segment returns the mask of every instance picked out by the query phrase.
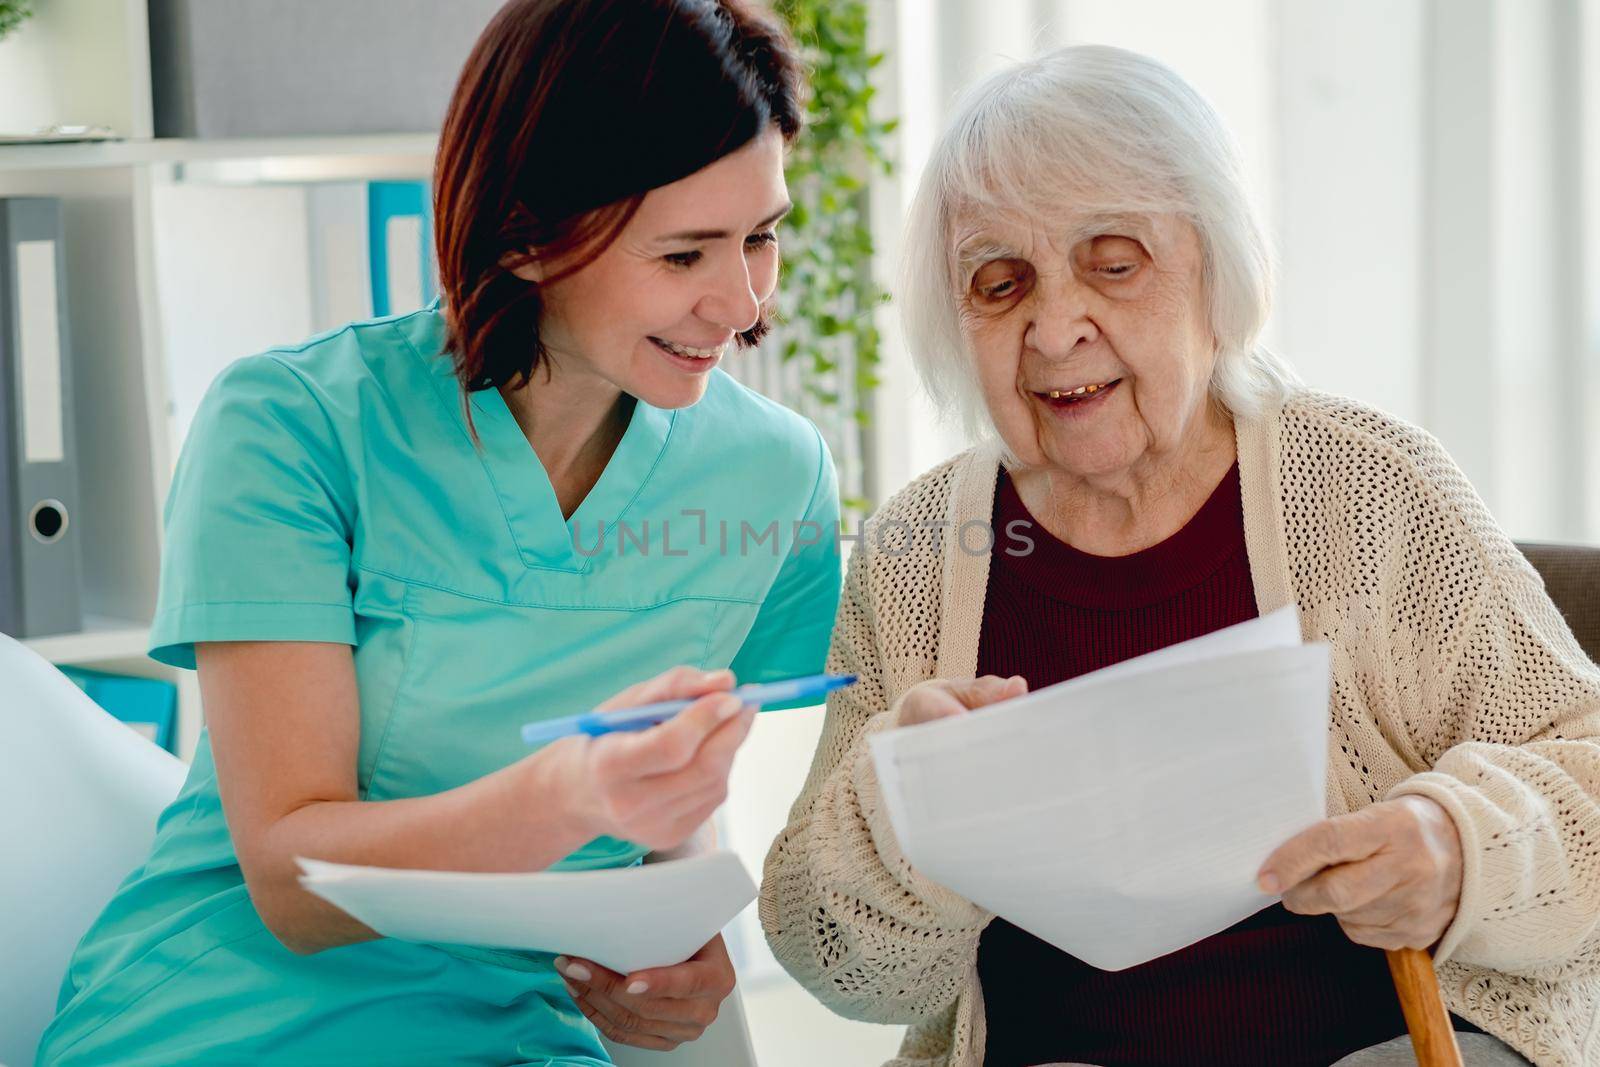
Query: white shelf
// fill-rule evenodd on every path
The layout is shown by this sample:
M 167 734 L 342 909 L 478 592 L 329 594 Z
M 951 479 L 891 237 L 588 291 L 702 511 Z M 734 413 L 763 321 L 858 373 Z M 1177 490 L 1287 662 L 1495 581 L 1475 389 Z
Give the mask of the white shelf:
M 27 639 L 22 643 L 50 662 L 58 664 L 88 665 L 100 662 L 143 658 L 148 647 L 149 627 L 132 621 L 90 617 L 85 619 L 85 627 L 81 632 Z
M 300 160 L 325 163 L 343 160 L 363 165 L 366 172 L 385 169 L 384 160 L 392 160 L 409 173 L 419 164 L 430 165 L 438 137 L 430 133 L 312 137 L 203 140 L 160 138 L 94 142 L 18 144 L 0 145 L 0 170 L 53 170 L 120 167 L 154 164 L 205 164 L 228 161 Z

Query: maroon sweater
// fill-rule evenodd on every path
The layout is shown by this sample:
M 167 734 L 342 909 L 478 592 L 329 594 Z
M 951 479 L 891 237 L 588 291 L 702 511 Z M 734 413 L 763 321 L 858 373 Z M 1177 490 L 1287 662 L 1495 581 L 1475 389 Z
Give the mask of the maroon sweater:
M 1296 917 L 1278 904 L 1188 948 L 1118 973 L 1099 970 L 996 918 L 979 940 L 978 967 L 987 1013 L 986 1067 L 1013 1067 L 1060 1061 L 1115 1065 L 1326 1065 L 1353 1051 L 1404 1034 L 1404 1025 L 1382 952 L 1349 942 L 1331 916 Z M 1092 557 L 1055 539 L 1029 515 L 1009 479 L 1001 474 L 993 517 L 996 537 L 980 640 L 978 673 L 1022 676 L 1039 688 L 1257 616 L 1244 539 L 1238 470 L 1234 467 L 1189 524 L 1166 541 L 1124 558 Z

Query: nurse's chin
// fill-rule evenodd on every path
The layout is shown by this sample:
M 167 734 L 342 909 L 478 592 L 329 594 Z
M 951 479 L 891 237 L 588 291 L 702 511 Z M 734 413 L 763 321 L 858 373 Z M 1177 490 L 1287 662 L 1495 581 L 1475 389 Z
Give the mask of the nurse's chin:
M 709 380 L 707 376 L 702 375 L 682 380 L 665 382 L 659 381 L 641 382 L 636 390 L 627 390 L 637 398 L 658 409 L 669 410 L 690 407 L 699 402 L 705 395 Z

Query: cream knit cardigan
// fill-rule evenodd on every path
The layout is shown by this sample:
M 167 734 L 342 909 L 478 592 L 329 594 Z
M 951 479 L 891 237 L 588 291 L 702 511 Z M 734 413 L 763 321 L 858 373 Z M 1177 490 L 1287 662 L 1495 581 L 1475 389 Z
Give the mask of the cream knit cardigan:
M 1398 420 L 1344 399 L 1304 391 L 1262 417 L 1236 420 L 1246 542 L 1258 610 L 1298 604 L 1305 637 L 1332 646 L 1327 812 L 1332 816 L 1406 793 L 1427 796 L 1445 806 L 1461 834 L 1465 871 L 1458 912 L 1435 953 L 1448 1006 L 1542 1066 L 1600 1064 L 1600 670 L 1585 657 L 1532 571 L 1433 437 Z M 897 724 L 900 697 L 918 681 L 975 674 L 988 573 L 983 531 L 962 524 L 990 521 L 998 451 L 977 447 L 924 475 L 883 506 L 850 563 L 828 668 L 861 676 L 858 685 L 834 694 L 809 777 L 766 862 L 759 914 L 774 952 L 791 974 L 832 1009 L 850 1018 L 911 1025 L 893 1067 L 978 1067 L 983 1059 L 985 1014 L 975 954 L 990 914 L 920 875 L 904 858 L 884 810 L 865 739 Z

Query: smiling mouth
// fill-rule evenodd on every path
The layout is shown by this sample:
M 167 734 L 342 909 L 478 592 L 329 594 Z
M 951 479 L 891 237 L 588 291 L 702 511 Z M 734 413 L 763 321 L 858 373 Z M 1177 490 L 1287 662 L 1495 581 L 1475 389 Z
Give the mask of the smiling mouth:
M 726 343 L 708 348 L 697 347 L 678 344 L 658 337 L 650 336 L 649 340 L 668 353 L 689 359 L 704 360 L 714 359 L 722 355 L 726 347 Z
M 1122 379 L 1118 378 L 1103 383 L 1084 385 L 1073 389 L 1036 391 L 1034 395 L 1050 401 L 1071 404 L 1104 393 L 1120 383 Z

